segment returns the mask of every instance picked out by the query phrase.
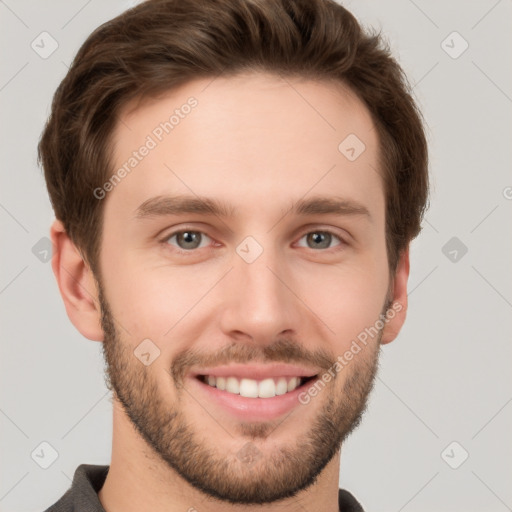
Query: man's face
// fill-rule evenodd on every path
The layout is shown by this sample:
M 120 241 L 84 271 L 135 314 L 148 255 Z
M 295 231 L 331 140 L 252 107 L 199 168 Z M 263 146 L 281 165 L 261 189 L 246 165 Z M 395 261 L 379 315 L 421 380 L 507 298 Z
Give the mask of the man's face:
M 375 376 L 381 335 L 373 336 L 346 365 L 334 366 L 361 332 L 374 326 L 386 309 L 390 282 L 385 240 L 385 201 L 378 161 L 378 138 L 369 114 L 356 97 L 338 85 L 283 80 L 269 75 L 249 75 L 192 82 L 168 95 L 124 111 L 115 132 L 114 170 L 121 168 L 143 144 L 151 148 L 106 196 L 100 265 L 102 275 L 100 291 L 105 355 L 109 379 L 127 416 L 161 460 L 201 492 L 234 503 L 266 503 L 291 496 L 310 485 L 337 453 L 343 439 L 358 424 Z M 226 206 L 226 212 L 198 211 L 182 213 L 175 208 L 150 205 L 152 198 L 178 197 L 212 200 Z M 292 375 L 325 375 L 330 368 L 334 376 L 313 394 L 306 394 L 314 379 L 293 390 Z M 156 129 L 191 97 L 197 100 L 195 107 L 181 109 L 178 121 L 169 133 Z M 236 396 L 236 382 L 242 382 L 243 394 L 284 392 L 270 398 Z M 324 199 L 332 203 L 317 203 L 296 212 L 294 204 Z M 220 390 L 201 380 L 206 374 L 224 377 L 215 381 Z M 366 145 L 364 151 L 354 143 L 354 135 Z M 340 211 L 324 207 L 343 201 Z

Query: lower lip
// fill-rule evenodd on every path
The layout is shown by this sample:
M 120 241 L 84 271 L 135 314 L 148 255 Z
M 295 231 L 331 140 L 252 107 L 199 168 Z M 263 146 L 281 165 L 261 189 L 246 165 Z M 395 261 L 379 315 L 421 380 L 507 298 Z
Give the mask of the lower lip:
M 270 398 L 250 398 L 220 390 L 203 382 L 197 378 L 189 378 L 194 389 L 198 389 L 201 393 L 205 394 L 209 403 L 213 402 L 238 419 L 249 421 L 262 421 L 275 419 L 289 412 L 298 405 L 302 405 L 299 401 L 299 395 L 307 390 L 315 381 L 314 379 L 308 381 L 294 390 L 290 392 Z

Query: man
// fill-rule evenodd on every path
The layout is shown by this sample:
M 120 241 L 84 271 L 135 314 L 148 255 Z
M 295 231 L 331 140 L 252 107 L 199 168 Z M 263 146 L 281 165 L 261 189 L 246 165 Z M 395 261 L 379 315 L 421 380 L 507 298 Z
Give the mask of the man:
M 380 346 L 396 338 L 406 317 L 410 241 L 418 234 L 428 192 L 427 148 L 421 120 L 401 70 L 377 36 L 364 33 L 348 10 L 329 0 L 148 0 L 98 28 L 83 45 L 55 96 L 39 150 L 56 219 L 50 233 L 56 249 L 52 265 L 70 320 L 86 338 L 103 342 L 108 386 L 114 393 L 114 427 L 111 466 L 80 465 L 70 490 L 48 511 L 296 511 L 363 511 L 358 499 L 338 488 L 341 444 L 360 422 L 376 375 Z

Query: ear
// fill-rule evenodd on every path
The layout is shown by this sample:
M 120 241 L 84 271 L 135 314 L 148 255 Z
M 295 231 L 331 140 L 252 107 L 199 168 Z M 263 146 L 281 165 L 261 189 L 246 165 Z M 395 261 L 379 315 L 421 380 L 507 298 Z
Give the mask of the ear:
M 390 284 L 389 297 L 391 304 L 386 315 L 387 321 L 384 326 L 381 340 L 381 344 L 386 344 L 394 340 L 398 335 L 405 321 L 408 304 L 407 289 L 407 283 L 409 275 L 410 266 L 409 261 L 409 246 L 401 253 L 395 274 L 392 277 Z
M 72 323 L 82 335 L 91 340 L 98 341 L 103 341 L 103 331 L 101 325 L 101 311 L 98 299 L 98 292 L 95 277 L 69 237 L 61 221 L 55 220 L 50 229 L 51 240 L 54 246 L 54 253 L 52 259 L 52 266 L 66 310 L 68 316 Z

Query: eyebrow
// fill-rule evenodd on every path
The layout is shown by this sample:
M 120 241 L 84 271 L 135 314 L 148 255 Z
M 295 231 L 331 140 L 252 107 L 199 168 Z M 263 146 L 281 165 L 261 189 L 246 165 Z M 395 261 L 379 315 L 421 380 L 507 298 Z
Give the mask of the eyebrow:
M 182 195 L 180 196 L 155 196 L 145 201 L 136 209 L 135 216 L 137 219 L 141 219 L 172 215 L 197 214 L 209 214 L 226 218 L 234 216 L 236 212 L 234 208 L 223 202 L 208 198 Z
M 223 218 L 235 217 L 237 213 L 236 208 L 222 201 L 210 198 L 196 196 L 180 195 L 178 196 L 155 196 L 143 202 L 135 211 L 135 218 L 140 220 L 151 218 L 174 215 L 199 214 L 208 214 Z M 334 215 L 347 216 L 358 215 L 366 217 L 371 221 L 371 214 L 366 206 L 351 200 L 334 197 L 318 197 L 307 199 L 300 199 L 292 203 L 290 211 L 284 214 L 291 213 L 297 215 Z

